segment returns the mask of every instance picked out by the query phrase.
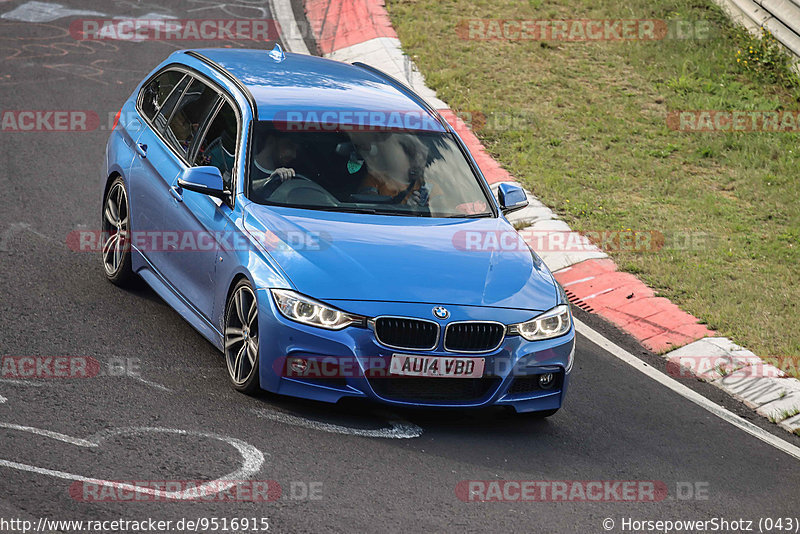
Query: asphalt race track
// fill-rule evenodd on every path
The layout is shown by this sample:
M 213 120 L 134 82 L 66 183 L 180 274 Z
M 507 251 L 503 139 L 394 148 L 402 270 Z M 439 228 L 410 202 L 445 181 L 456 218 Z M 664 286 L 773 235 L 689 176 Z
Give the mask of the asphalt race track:
M 230 389 L 222 356 L 146 286 L 126 292 L 104 281 L 99 254 L 72 251 L 66 244 L 70 231 L 100 228 L 101 165 L 112 118 L 138 81 L 174 49 L 195 46 L 241 46 L 247 43 L 77 41 L 70 36 L 69 24 L 78 14 L 43 22 L 0 20 L 0 109 L 22 111 L 86 111 L 97 114 L 99 126 L 91 131 L 0 132 L 0 356 L 79 356 L 99 361 L 98 376 L 82 379 L 0 380 L 0 520 L 65 520 L 265 518 L 274 532 L 605 532 L 603 520 L 613 519 L 612 532 L 621 532 L 622 520 L 746 520 L 757 530 L 759 518 L 797 517 L 800 498 L 800 461 L 733 426 L 649 378 L 579 335 L 576 366 L 565 408 L 545 422 L 496 410 L 477 412 L 428 412 L 391 410 L 367 404 L 327 405 L 265 395 L 253 399 Z M 461 480 L 599 481 L 657 481 L 668 493 L 657 502 L 463 502 L 455 490 Z M 271 502 L 192 502 L 164 500 L 87 502 L 74 487 L 86 478 L 113 481 L 215 481 L 232 473 L 282 489 Z M 85 1 L 61 0 L 64 9 L 100 11 L 99 18 L 165 15 L 181 18 L 270 17 L 266 2 L 209 0 L 169 1 L 167 7 L 131 0 Z M 575 315 L 658 368 L 659 360 L 578 310 Z M 749 419 L 739 405 L 701 383 L 683 382 Z M 753 418 L 753 422 L 797 446 L 800 440 Z M 0 15 L 26 3 L 22 0 L 0 0 Z M 15 532 L 13 525 L 0 523 L 0 531 Z

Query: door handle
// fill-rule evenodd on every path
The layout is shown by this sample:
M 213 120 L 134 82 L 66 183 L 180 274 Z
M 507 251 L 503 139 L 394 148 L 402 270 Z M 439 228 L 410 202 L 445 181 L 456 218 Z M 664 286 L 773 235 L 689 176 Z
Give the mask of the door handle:
M 137 143 L 135 146 L 136 151 L 141 157 L 146 158 L 147 150 L 147 144 Z
M 170 194 L 174 197 L 176 201 L 181 202 L 182 202 L 183 199 L 182 194 L 182 189 L 178 186 L 174 186 L 170 188 Z

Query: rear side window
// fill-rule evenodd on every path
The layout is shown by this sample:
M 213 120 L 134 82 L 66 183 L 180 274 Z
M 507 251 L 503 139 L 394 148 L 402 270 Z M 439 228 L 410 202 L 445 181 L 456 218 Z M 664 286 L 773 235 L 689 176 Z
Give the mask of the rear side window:
M 142 91 L 141 109 L 146 118 L 153 120 L 156 114 L 161 108 L 175 88 L 186 75 L 182 72 L 169 70 L 159 75 L 145 86 Z
M 203 125 L 220 97 L 216 91 L 195 78 L 183 94 L 169 120 L 168 127 L 164 133 L 170 143 L 181 153 L 186 157 L 197 133 Z
M 216 166 L 221 172 L 226 190 L 232 190 L 232 179 L 236 153 L 237 134 L 239 129 L 236 114 L 229 103 L 225 102 L 214 117 L 211 122 L 203 140 L 199 143 L 193 165 L 200 166 Z

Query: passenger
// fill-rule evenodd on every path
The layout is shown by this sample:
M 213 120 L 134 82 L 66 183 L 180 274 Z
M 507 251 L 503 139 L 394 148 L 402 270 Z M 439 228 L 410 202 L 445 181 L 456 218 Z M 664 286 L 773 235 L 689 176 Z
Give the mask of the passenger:
M 429 189 L 425 182 L 424 175 L 428 157 L 428 149 L 419 139 L 411 135 L 400 133 L 379 136 L 369 133 L 351 133 L 351 139 L 354 148 L 348 164 L 348 171 L 359 170 L 364 167 L 364 175 L 358 190 L 358 195 L 376 195 L 393 198 L 393 203 L 423 207 L 428 205 Z

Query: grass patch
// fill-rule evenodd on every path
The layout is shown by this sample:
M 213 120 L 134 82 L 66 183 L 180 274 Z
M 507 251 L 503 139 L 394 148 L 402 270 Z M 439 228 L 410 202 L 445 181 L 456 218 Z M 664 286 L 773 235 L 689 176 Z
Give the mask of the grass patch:
M 491 154 L 576 230 L 658 230 L 666 236 L 666 246 L 655 253 L 612 252 L 619 268 L 639 275 L 646 283 L 718 331 L 766 358 L 800 356 L 800 309 L 800 224 L 799 135 L 792 133 L 681 133 L 667 128 L 666 117 L 670 110 L 770 110 L 799 109 L 800 88 L 787 60 L 768 39 L 763 42 L 734 27 L 710 0 L 629 1 L 623 4 L 609 0 L 528 0 L 388 0 L 387 6 L 406 53 L 417 63 L 428 83 L 455 111 L 481 111 L 487 120 L 476 132 Z M 470 18 L 513 19 L 652 19 L 709 21 L 713 37 L 702 41 L 673 39 L 647 42 L 579 42 L 477 41 L 458 38 L 457 25 Z
M 790 410 L 783 410 L 775 414 L 769 416 L 770 422 L 774 423 L 778 423 L 784 420 L 795 416 L 796 415 L 800 414 L 800 409 L 794 408 Z

